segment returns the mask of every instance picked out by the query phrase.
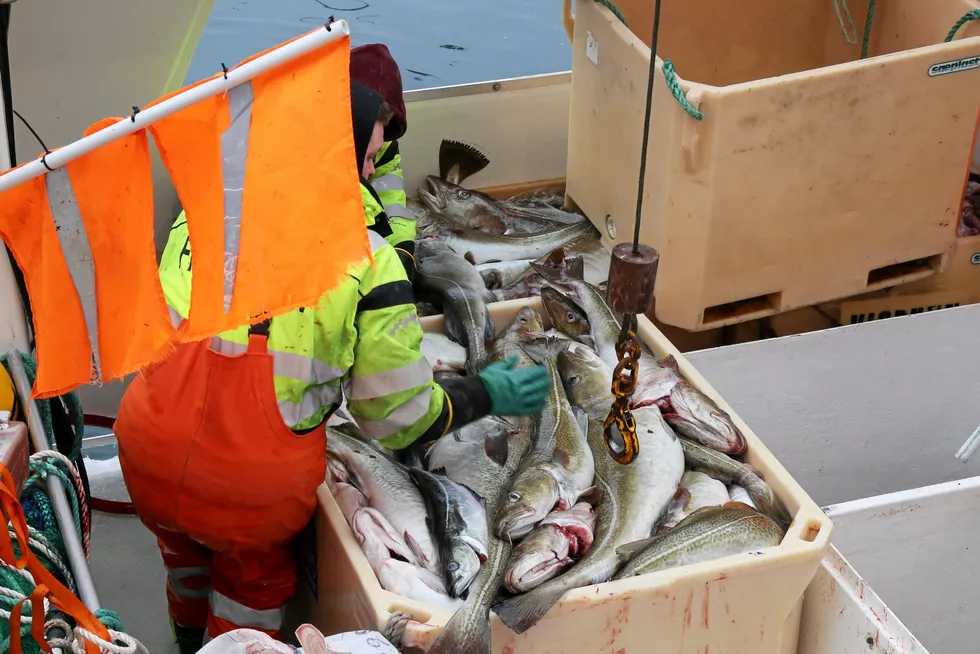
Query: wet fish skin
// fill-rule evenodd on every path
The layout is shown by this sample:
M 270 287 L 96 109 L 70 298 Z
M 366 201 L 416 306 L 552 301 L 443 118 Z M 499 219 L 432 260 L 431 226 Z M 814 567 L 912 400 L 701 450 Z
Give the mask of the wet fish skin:
M 580 557 L 588 550 L 594 540 L 595 510 L 590 504 L 581 501 L 569 510 L 552 512 L 516 546 L 508 564 L 504 585 L 511 593 L 521 593 L 529 591 L 554 577 L 573 562 L 573 557 Z
M 728 414 L 703 393 L 683 378 L 673 386 L 667 399 L 662 401 L 665 417 L 670 425 L 677 433 L 718 451 L 732 455 L 741 455 L 747 450 L 747 442 Z
M 609 413 L 614 397 L 611 391 L 612 370 L 599 356 L 595 351 L 582 343 L 574 342 L 563 352 L 558 355 L 557 362 L 563 385 L 570 402 L 585 411 L 591 419 L 604 421 Z
M 667 533 L 619 548 L 620 555 L 629 558 L 628 562 L 615 578 L 622 579 L 662 570 L 776 546 L 782 541 L 784 532 L 778 524 L 767 516 L 747 506 L 736 503 L 729 503 L 721 507 L 705 507 L 693 513 Z
M 515 540 L 523 537 L 553 509 L 566 510 L 572 507 L 584 493 L 590 489 L 594 476 L 595 467 L 593 456 L 579 420 L 574 414 L 563 389 L 556 363 L 556 356 L 568 347 L 568 341 L 530 334 L 524 349 L 536 362 L 547 367 L 551 376 L 551 388 L 544 409 L 534 420 L 535 427 L 532 450 L 515 477 L 497 517 L 496 532 L 499 537 Z
M 462 604 L 461 600 L 448 597 L 441 587 L 441 579 L 427 570 L 396 559 L 389 559 L 382 564 L 377 573 L 381 586 L 390 592 L 433 606 L 449 611 L 454 610 Z
M 660 525 L 660 531 L 665 532 L 675 527 L 689 515 L 701 508 L 715 506 L 721 506 L 731 501 L 727 488 L 723 483 L 700 471 L 686 471 L 682 477 L 675 499 L 671 504 L 669 512 Z
M 515 356 L 518 358 L 517 367 L 537 365 L 522 347 L 522 343 L 528 339 L 530 334 L 536 334 L 543 331 L 543 326 L 540 314 L 534 308 L 525 306 L 521 308 L 506 329 L 499 334 L 489 347 L 488 360 L 491 363 L 503 362 Z
M 491 530 L 488 537 L 487 558 L 470 586 L 466 602 L 454 615 L 428 650 L 428 654 L 489 654 L 491 650 L 489 610 L 492 602 L 502 584 L 507 564 L 513 549 L 511 543 L 495 536 Z M 480 478 L 473 483 L 483 489 L 488 528 L 494 523 L 500 501 L 530 444 L 530 426 L 528 422 L 525 426 L 507 440 L 508 453 L 506 461 L 502 467 L 488 457 L 478 462 L 475 468 Z
M 521 259 L 512 261 L 483 263 L 476 266 L 488 289 L 501 289 L 512 285 L 521 280 L 530 267 L 533 260 L 529 259 Z
M 736 502 L 740 502 L 758 510 L 758 508 L 752 500 L 746 490 L 742 487 L 736 484 L 728 486 L 731 501 Z
M 430 364 L 434 372 L 461 372 L 465 371 L 466 351 L 464 347 L 453 341 L 443 334 L 427 332 L 422 335 L 421 351 Z
M 564 245 L 544 257 L 531 262 L 528 268 L 519 278 L 508 285 L 491 290 L 492 295 L 499 301 L 522 298 L 540 296 L 543 289 L 547 287 L 547 279 L 542 275 L 541 270 L 548 269 L 550 274 L 580 277 L 584 274 L 584 262 L 581 256 L 567 256 Z
M 447 230 L 434 234 L 441 240 L 447 243 L 457 252 L 465 256 L 475 264 L 479 264 L 497 261 L 509 261 L 532 258 L 538 258 L 546 255 L 567 242 L 594 231 L 591 223 L 587 222 L 559 227 L 532 234 L 510 236 L 488 234 L 477 230 L 463 229 Z M 429 232 L 424 232 L 422 236 L 428 236 Z
M 582 559 L 558 577 L 525 594 L 501 602 L 493 608 L 503 622 L 516 633 L 523 633 L 536 624 L 567 590 L 603 582 L 611 578 L 622 563 L 615 550 L 622 545 L 647 537 L 672 497 L 684 471 L 684 459 L 680 444 L 655 406 L 634 410 L 640 446 L 637 458 L 630 465 L 620 465 L 607 455 L 602 425 L 598 420 L 589 420 L 588 441 L 595 458 L 596 470 L 595 483 L 600 493 L 596 514 L 595 541 Z
M 744 488 L 757 508 L 766 515 L 781 524 L 788 524 L 790 518 L 769 485 L 762 478 L 759 472 L 752 467 L 736 460 L 725 454 L 685 438 L 680 439 L 688 469 L 699 470 L 726 484 L 736 484 Z
M 420 468 L 414 468 L 409 472 L 421 491 L 426 503 L 430 525 L 439 547 L 440 558 L 450 597 L 460 597 L 469 586 L 479 569 L 481 560 L 485 560 L 487 554 L 486 547 L 487 537 L 485 511 L 473 492 L 453 482 L 444 475 L 434 474 Z
M 486 364 L 485 341 L 493 337 L 495 330 L 487 305 L 488 301 L 493 301 L 486 288 L 482 278 L 473 265 L 460 256 L 444 242 L 432 239 L 423 239 L 417 243 L 415 256 L 418 269 L 416 282 L 420 287 L 441 293 L 444 299 L 445 332 L 452 339 L 467 348 L 467 370 L 473 375 Z
M 352 484 L 365 495 L 370 506 L 378 510 L 388 521 L 401 537 L 423 567 L 436 574 L 441 574 L 437 548 L 426 526 L 427 513 L 423 497 L 412 481 L 407 470 L 379 448 L 348 434 L 351 428 L 344 424 L 348 431 L 328 426 L 327 448 L 328 454 L 344 463 L 348 471 Z
M 428 210 L 437 213 L 447 221 L 461 228 L 479 230 L 490 235 L 521 235 L 534 234 L 561 226 L 579 224 L 588 221 L 583 215 L 565 211 L 543 203 L 518 203 L 499 200 L 479 191 L 463 188 L 449 181 L 429 175 L 426 179 L 426 188 L 419 188 L 418 197 Z

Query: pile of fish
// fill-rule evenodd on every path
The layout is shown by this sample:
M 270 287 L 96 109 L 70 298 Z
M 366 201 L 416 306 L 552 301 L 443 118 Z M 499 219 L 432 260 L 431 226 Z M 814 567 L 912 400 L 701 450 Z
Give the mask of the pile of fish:
M 976 174 L 971 174 L 969 179 L 962 204 L 960 220 L 958 227 L 958 236 L 971 236 L 980 235 L 980 175 Z
M 543 278 L 532 264 L 553 268 L 595 284 L 603 283 L 608 275 L 609 255 L 601 245 L 599 234 L 582 214 L 564 208 L 564 194 L 545 190 L 528 191 L 503 200 L 460 186 L 463 180 L 490 164 L 487 156 L 474 146 L 447 140 L 440 147 L 440 175 L 427 177 L 425 188 L 418 190 L 418 200 L 411 200 L 410 205 L 417 219 L 417 260 L 421 283 L 417 286 L 420 316 L 443 313 L 447 304 L 457 315 L 466 308 L 478 314 L 487 303 L 539 295 Z
M 440 595 L 435 605 L 459 607 L 430 649 L 430 654 L 490 652 L 490 610 L 518 634 L 532 627 L 568 590 L 779 545 L 790 520 L 759 471 L 740 460 L 746 454 L 747 442 L 728 414 L 686 380 L 671 357 L 659 360 L 647 350 L 641 354 L 638 381 L 632 404 L 640 446 L 637 458 L 627 466 L 616 463 L 606 450 L 602 427 L 613 399 L 609 388 L 621 323 L 596 287 L 585 281 L 558 275 L 549 277 L 541 297 L 554 331 L 545 332 L 543 316 L 532 307 L 524 307 L 500 334 L 490 340 L 486 312 L 466 311 L 455 306 L 472 358 L 467 360 L 439 335 L 426 337 L 446 375 L 467 372 L 478 357 L 481 365 L 517 356 L 519 366 L 541 364 L 551 371 L 552 387 L 542 414 L 529 418 L 486 418 L 443 437 L 409 464 L 399 464 L 393 456 L 344 435 L 328 444 L 331 456 L 346 464 L 347 478 L 368 500 L 357 510 L 377 509 L 359 522 L 347 517 L 374 568 L 386 556 L 415 569 L 413 578 L 378 575 L 383 587 L 419 599 L 431 593 Z M 333 488 L 351 493 L 336 480 Z

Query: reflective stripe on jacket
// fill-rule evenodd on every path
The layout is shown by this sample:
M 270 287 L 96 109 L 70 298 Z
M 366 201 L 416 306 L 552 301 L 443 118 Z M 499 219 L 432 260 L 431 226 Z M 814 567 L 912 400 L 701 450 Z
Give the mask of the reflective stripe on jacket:
M 274 385 L 283 421 L 294 430 L 304 430 L 321 423 L 342 400 L 342 389 L 348 400 L 348 408 L 365 434 L 390 448 L 403 448 L 419 437 L 441 414 L 445 400 L 443 391 L 433 380 L 431 369 L 420 350 L 422 328 L 414 307 L 414 296 L 403 267 L 393 248 L 379 235 L 369 230 L 374 262 L 364 260 L 350 267 L 347 278 L 335 289 L 322 296 L 316 308 L 301 308 L 272 319 L 267 349 L 274 358 Z M 186 221 L 183 212 L 174 223 L 161 261 L 160 278 L 167 301 L 177 322 L 188 315 L 191 293 L 191 257 Z M 248 343 L 247 325 L 212 338 L 212 349 L 231 355 L 244 352 Z
M 416 223 L 414 215 L 408 208 L 401 162 L 401 156 L 398 152 L 398 142 L 394 141 L 385 143 L 375 158 L 375 173 L 369 181 L 381 200 L 393 234 L 385 240 L 394 246 L 407 241 L 414 241 L 416 237 Z

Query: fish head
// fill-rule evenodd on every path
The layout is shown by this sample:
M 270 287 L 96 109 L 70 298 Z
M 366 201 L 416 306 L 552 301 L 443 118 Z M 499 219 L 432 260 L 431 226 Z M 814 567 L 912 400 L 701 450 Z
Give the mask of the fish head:
M 503 500 L 497 514 L 496 527 L 497 534 L 503 539 L 517 540 L 525 536 L 549 513 L 559 500 L 559 487 L 554 475 L 543 467 L 532 467 L 516 480 L 508 494 Z
M 480 558 L 470 545 L 461 539 L 455 538 L 448 543 L 441 555 L 445 575 L 451 597 L 460 597 L 470 585 L 480 568 Z
M 501 211 L 489 196 L 448 182 L 438 177 L 429 175 L 426 179 L 426 188 L 418 188 L 418 196 L 425 207 L 460 227 L 479 229 L 493 235 L 503 234 L 507 229 L 500 216 Z
M 587 346 L 580 343 L 571 343 L 569 348 L 557 355 L 557 364 L 562 383 L 572 405 L 581 406 L 598 397 L 604 397 L 608 390 L 611 378 L 611 372 L 596 352 Z
M 587 315 L 581 307 L 568 296 L 556 289 L 544 285 L 541 289 L 542 301 L 551 321 L 555 328 L 574 338 L 588 337 L 592 330 Z
M 726 412 L 721 409 L 709 398 L 687 381 L 680 381 L 671 389 L 669 397 L 669 410 L 664 412 L 664 417 L 674 430 L 685 436 L 717 451 L 732 455 L 739 455 L 745 452 L 747 445 L 743 435 Z
M 525 305 L 517 314 L 504 333 L 512 334 L 516 334 L 518 338 L 522 338 L 531 333 L 539 333 L 543 332 L 543 328 L 540 316 L 534 308 Z
M 506 571 L 504 581 L 506 588 L 513 593 L 521 593 L 532 589 L 552 578 L 573 561 L 569 556 L 569 538 L 554 526 L 544 526 L 536 529 L 519 543 L 513 553 Z

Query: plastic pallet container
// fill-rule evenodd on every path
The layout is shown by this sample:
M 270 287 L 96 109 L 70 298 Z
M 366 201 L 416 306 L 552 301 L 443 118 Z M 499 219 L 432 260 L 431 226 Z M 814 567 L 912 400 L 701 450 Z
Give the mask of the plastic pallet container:
M 672 354 L 689 380 L 729 412 L 746 437 L 749 447 L 748 461 L 762 472 L 794 518 L 782 544 L 759 555 L 747 554 L 569 591 L 533 629 L 519 636 L 491 615 L 494 654 L 636 652 L 660 651 L 678 654 L 795 654 L 804 593 L 830 543 L 831 522 L 754 434 L 671 343 L 644 317 L 640 317 L 638 335 L 660 357 Z M 402 645 L 426 650 L 452 614 L 383 590 L 325 484 L 318 492 L 317 533 L 317 577 L 316 626 L 326 633 L 383 627 L 392 611 L 404 611 L 414 616 L 402 639 Z M 523 305 L 541 306 L 536 298 L 491 304 L 490 309 L 497 327 L 503 329 Z M 442 330 L 441 315 L 422 319 L 426 331 Z
M 685 98 L 705 116 L 699 121 L 689 116 L 667 88 L 659 60 L 656 76 L 640 240 L 660 250 L 656 314 L 663 323 L 694 331 L 715 328 L 923 278 L 943 269 L 954 242 L 964 181 L 973 159 L 980 95 L 980 21 L 966 22 L 951 43 L 942 43 L 953 24 L 980 4 L 974 0 L 893 0 L 876 3 L 868 60 L 860 60 L 860 45 L 847 44 L 831 0 L 800 3 L 769 0 L 750 2 L 663 0 L 658 56 L 673 60 Z M 610 244 L 632 238 L 652 30 L 653 0 L 616 0 L 630 27 L 624 26 L 609 9 L 591 0 L 576 2 L 567 175 L 567 197 L 590 217 Z M 860 40 L 869 0 L 849 0 Z

